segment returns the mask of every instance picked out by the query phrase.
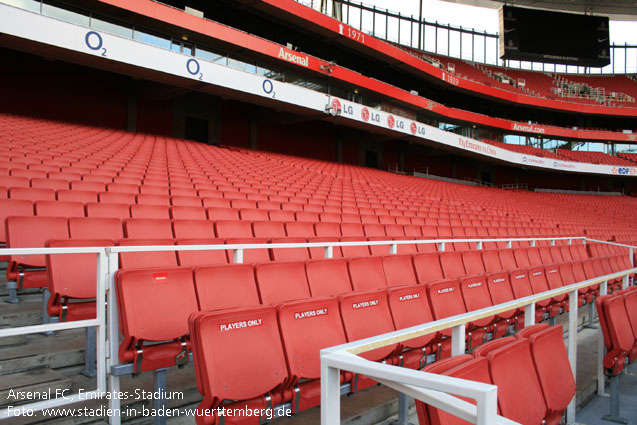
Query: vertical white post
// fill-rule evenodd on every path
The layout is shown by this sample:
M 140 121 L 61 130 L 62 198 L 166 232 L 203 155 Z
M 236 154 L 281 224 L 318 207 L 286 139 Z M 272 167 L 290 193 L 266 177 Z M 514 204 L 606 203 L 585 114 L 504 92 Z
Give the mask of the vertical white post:
M 483 248 L 483 243 L 482 241 L 478 241 L 476 247 L 477 250 L 482 250 Z
M 551 246 L 555 246 L 556 245 L 556 241 L 555 239 L 551 239 Z
M 452 328 L 451 355 L 454 356 L 458 355 L 465 354 L 466 349 L 465 342 L 465 324 L 461 324 Z
M 233 263 L 239 264 L 243 263 L 244 259 L 244 254 L 243 249 L 235 249 L 233 252 Z
M 477 418 L 476 425 L 487 425 L 492 424 L 496 422 L 497 410 L 497 387 L 495 387 L 480 397 L 476 400 L 477 404 Z
M 330 425 L 339 424 L 341 420 L 340 417 L 340 370 L 329 366 L 321 354 L 321 378 L 320 382 L 321 388 L 321 403 L 320 407 L 321 425 Z
M 390 245 L 390 255 L 394 255 L 397 254 L 397 243 L 396 245 L 395 243 Z
M 105 249 L 104 249 L 97 254 L 97 281 L 96 304 L 96 317 L 99 322 L 97 329 L 96 347 L 97 369 L 97 391 L 107 392 L 106 373 L 106 359 L 107 355 L 106 338 L 107 333 L 106 326 L 106 311 L 108 276 L 108 260 Z
M 577 335 L 578 313 L 578 290 L 574 290 L 569 293 L 569 322 L 568 345 L 568 355 L 574 379 L 576 379 L 577 375 L 576 367 L 577 365 Z M 574 395 L 567 408 L 566 419 L 567 424 L 571 425 L 575 425 L 576 401 L 576 396 Z
M 634 266 L 634 251 L 632 247 L 630 248 L 629 249 L 630 263 L 633 268 Z
M 333 247 L 331 246 L 326 246 L 324 249 L 324 258 L 333 258 Z
M 530 243 L 531 247 L 535 247 L 536 245 L 536 240 L 531 240 Z
M 605 355 L 605 345 L 602 332 L 601 331 L 601 323 L 600 325 L 600 330 L 598 333 L 598 349 L 597 372 L 597 394 L 601 395 L 605 395 L 605 377 L 604 372 L 603 359 Z M 608 295 L 607 289 L 608 281 L 604 281 L 600 283 L 600 296 Z
M 442 242 L 438 244 L 438 251 L 442 252 L 445 251 L 445 242 Z
M 525 306 L 524 321 L 524 326 L 527 327 L 535 324 L 535 302 L 532 303 Z
M 629 285 L 629 276 L 628 274 L 622 277 L 622 289 L 627 289 Z
M 506 247 L 510 249 L 511 247 L 512 249 L 512 242 L 513 241 L 509 240 L 508 239 Z
M 110 248 L 106 248 L 108 260 L 108 302 L 107 306 L 108 316 L 108 347 L 109 345 L 108 356 L 109 360 L 107 363 L 108 389 L 111 394 L 118 394 L 120 391 L 120 383 L 119 376 L 114 376 L 111 371 L 113 366 L 119 364 L 118 352 L 119 346 L 119 332 L 117 298 L 116 294 L 115 273 L 119 268 L 118 253 L 111 252 Z M 109 424 L 114 425 L 121 425 L 121 405 L 119 397 L 112 397 L 109 401 L 109 407 L 113 413 L 109 418 Z

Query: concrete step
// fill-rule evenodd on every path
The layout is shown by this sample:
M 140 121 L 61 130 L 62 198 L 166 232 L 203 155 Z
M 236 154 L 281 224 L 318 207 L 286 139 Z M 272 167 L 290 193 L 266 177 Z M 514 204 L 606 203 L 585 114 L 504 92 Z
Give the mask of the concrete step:
M 0 299 L 0 326 L 15 327 L 42 324 L 42 294 L 33 294 L 21 297 L 21 303 L 12 304 L 5 302 L 6 298 Z
M 14 371 L 31 369 L 46 366 L 53 369 L 64 368 L 83 364 L 85 343 L 84 338 L 84 330 L 74 330 L 60 331 L 53 335 L 46 336 L 39 334 L 35 334 L 24 336 L 27 344 L 23 345 L 0 348 L 0 374 Z
M 68 391 L 71 387 L 71 379 L 64 375 L 48 368 L 39 368 L 26 371 L 0 375 L 0 406 L 16 405 L 29 402 L 55 398 L 58 391 Z
M 27 339 L 25 335 L 17 335 L 15 336 L 0 338 L 0 349 L 7 347 L 11 347 L 23 345 L 27 343 Z M 10 328 L 7 326 L 0 326 L 0 330 Z

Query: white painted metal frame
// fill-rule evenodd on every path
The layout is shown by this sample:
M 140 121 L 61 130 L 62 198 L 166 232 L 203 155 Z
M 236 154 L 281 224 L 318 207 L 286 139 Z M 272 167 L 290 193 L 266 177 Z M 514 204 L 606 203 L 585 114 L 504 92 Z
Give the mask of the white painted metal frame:
M 107 373 L 106 364 L 108 356 L 106 338 L 106 315 L 105 300 L 107 288 L 107 259 L 105 247 L 69 247 L 67 248 L 13 248 L 1 249 L 2 255 L 19 255 L 48 254 L 63 255 L 67 254 L 90 253 L 96 254 L 97 266 L 96 319 L 36 325 L 16 327 L 0 330 L 0 338 L 13 336 L 91 327 L 96 327 L 97 333 L 96 356 L 97 362 L 96 389 L 92 391 L 86 391 L 49 399 L 31 403 L 19 405 L 17 410 L 27 409 L 34 412 L 66 405 L 93 398 L 103 398 L 108 390 L 106 380 Z M 0 412 L 0 420 L 15 416 L 16 409 L 3 408 Z

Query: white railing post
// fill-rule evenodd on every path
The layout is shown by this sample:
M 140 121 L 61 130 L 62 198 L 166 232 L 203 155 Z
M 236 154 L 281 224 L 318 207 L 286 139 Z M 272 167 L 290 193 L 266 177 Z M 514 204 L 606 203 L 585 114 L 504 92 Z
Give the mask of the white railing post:
M 483 248 L 483 243 L 482 241 L 478 241 L 476 247 L 477 250 L 482 250 Z
M 394 255 L 397 254 L 397 245 L 398 244 L 394 243 L 390 245 L 390 255 Z
M 531 247 L 535 247 L 536 245 L 536 240 L 534 239 L 530 241 L 530 245 Z
M 442 252 L 445 251 L 445 242 L 440 242 L 438 245 L 438 251 Z
M 492 424 L 496 422 L 497 414 L 497 387 L 490 390 L 483 396 L 476 400 L 477 404 L 477 418 L 476 425 L 488 425 Z
M 233 263 L 238 264 L 242 264 L 244 261 L 244 250 L 240 248 L 239 249 L 235 249 L 233 252 Z
M 340 369 L 329 366 L 322 352 L 321 354 L 321 380 L 320 380 L 322 400 L 320 405 L 321 421 L 321 425 L 328 425 L 339 424 L 341 420 L 340 415 Z
M 329 246 L 324 247 L 324 258 L 333 258 L 333 248 L 331 245 Z
M 109 360 L 107 363 L 108 389 L 111 394 L 119 394 L 120 390 L 120 381 L 119 376 L 113 375 L 112 368 L 119 364 L 118 352 L 119 348 L 119 324 L 115 279 L 115 274 L 119 268 L 118 253 L 112 251 L 107 247 L 106 251 L 108 259 L 108 300 L 107 304 L 108 318 L 108 356 Z M 119 397 L 111 397 L 109 400 L 109 407 L 113 413 L 109 418 L 109 424 L 114 425 L 121 425 L 121 403 Z
M 622 289 L 627 289 L 629 285 L 629 275 L 626 275 L 622 277 Z
M 510 240 L 508 240 L 506 244 L 506 248 L 510 249 L 511 247 L 512 249 L 512 241 Z
M 577 337 L 578 315 L 578 297 L 579 293 L 577 289 L 569 292 L 569 320 L 568 343 L 568 355 L 574 379 L 577 377 Z M 575 425 L 576 401 L 576 396 L 575 394 L 567 407 L 566 418 L 567 425 Z
M 458 355 L 465 354 L 466 349 L 465 340 L 465 324 L 460 324 L 452 328 L 451 345 L 451 355 L 454 356 Z
M 634 250 L 632 247 L 630 248 L 629 249 L 630 263 L 633 268 L 635 266 L 634 261 Z
M 97 281 L 96 304 L 96 317 L 99 322 L 97 329 L 96 347 L 97 371 L 97 391 L 107 392 L 107 348 L 106 309 L 108 292 L 108 259 L 105 248 L 97 254 Z
M 600 328 L 600 332 L 598 332 L 598 348 L 597 371 L 597 394 L 601 395 L 605 395 L 605 376 L 604 372 L 603 359 L 605 355 L 605 345 L 603 335 Z M 608 281 L 604 281 L 600 283 L 600 296 L 607 295 L 607 291 Z
M 530 303 L 532 304 L 528 304 L 525 306 L 524 321 L 524 326 L 527 327 L 532 325 L 535 324 L 535 302 Z

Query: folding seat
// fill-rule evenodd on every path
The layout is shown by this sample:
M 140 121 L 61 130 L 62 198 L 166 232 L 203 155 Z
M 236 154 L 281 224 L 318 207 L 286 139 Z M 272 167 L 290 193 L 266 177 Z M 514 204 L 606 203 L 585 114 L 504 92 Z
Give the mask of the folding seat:
M 190 187 L 172 187 L 171 185 L 170 192 L 170 196 L 198 196 L 197 191 L 190 184 Z M 202 195 L 198 195 L 200 196 L 204 196 Z
M 364 239 L 365 234 L 364 233 L 363 227 L 361 223 L 343 223 L 340 227 L 341 234 L 345 237 L 360 237 Z
M 532 267 L 543 266 L 544 266 L 544 263 L 540 254 L 540 248 L 538 247 L 530 247 L 532 248 L 528 248 L 527 253 L 529 260 L 530 263 Z
M 70 184 L 71 190 L 78 190 L 94 192 L 98 193 L 100 192 L 104 192 L 106 188 L 105 184 L 100 182 L 80 181 L 71 181 Z
M 464 379 L 488 384 L 492 384 L 489 369 L 488 360 L 485 358 L 473 358 L 469 355 L 460 355 L 432 364 L 423 370 L 430 373 L 437 373 L 456 378 Z M 455 424 L 466 424 L 467 422 L 442 410 L 416 400 L 416 405 L 419 421 L 422 424 L 442 425 Z M 458 397 L 465 401 L 475 404 L 473 400 L 468 398 Z
M 203 197 L 199 198 L 195 197 L 185 197 L 171 197 L 171 199 L 180 198 L 189 198 L 187 199 L 195 198 L 200 199 L 200 201 L 204 207 L 209 208 L 215 207 L 218 208 L 230 208 L 230 202 L 228 199 L 212 197 Z
M 101 192 L 97 194 L 100 203 L 112 203 L 132 205 L 135 204 L 135 194 L 116 192 Z
M 170 196 L 170 204 L 174 207 L 202 207 L 202 199 L 198 197 L 194 196 Z M 225 204 L 226 205 L 215 205 L 218 206 L 222 206 L 226 207 L 229 205 Z M 205 205 L 208 206 L 214 206 L 212 205 Z
M 0 186 L 0 199 L 7 199 L 8 197 L 8 192 L 6 188 L 2 186 Z
M 585 260 L 589 259 L 588 253 L 586 249 L 586 245 L 581 243 L 580 241 L 574 241 L 574 243 L 570 246 L 571 254 L 574 260 L 577 259 L 581 260 Z
M 528 276 L 530 284 L 534 294 L 538 294 L 544 292 L 549 291 L 550 289 L 546 276 L 546 271 L 544 267 L 536 267 L 529 269 Z M 559 312 L 559 303 L 558 303 L 552 299 L 549 299 L 536 302 L 536 321 L 541 320 L 544 312 L 546 312 L 550 318 Z
M 562 255 L 561 246 L 550 246 L 549 249 L 554 263 L 562 263 L 566 261 L 563 257 Z
M 169 266 L 155 269 L 131 270 L 119 270 L 115 277 L 116 282 L 120 325 L 123 336 L 119 351 L 119 360 L 124 363 L 133 362 L 135 374 L 150 370 L 178 365 L 188 361 L 188 317 L 198 309 L 191 268 Z
M 12 216 L 23 216 L 25 217 L 34 215 L 34 206 L 32 201 L 26 200 L 0 199 L 0 242 L 4 243 L 7 241 L 6 234 L 6 218 Z M 5 259 L 0 261 L 6 261 Z
M 320 259 L 318 260 L 311 260 L 306 262 L 306 271 L 309 287 L 312 297 L 334 296 L 350 292 L 352 291 L 352 287 L 347 266 L 347 261 L 343 259 Z
M 320 350 L 325 348 L 345 344 L 346 338 L 339 310 L 338 298 L 315 298 L 310 300 L 291 301 L 277 305 L 277 310 L 281 335 L 290 373 L 290 382 L 288 386 L 294 393 L 298 394 L 293 403 L 293 412 L 302 411 L 320 404 Z M 345 382 L 351 373 L 341 375 L 341 383 Z
M 359 258 L 353 258 L 349 259 L 348 264 L 349 274 L 354 291 L 361 291 L 387 288 L 388 284 L 383 267 L 383 262 L 381 257 L 361 257 Z
M 426 289 L 423 285 L 409 285 L 392 287 L 387 289 L 387 296 L 394 324 L 397 330 L 403 329 L 421 324 L 430 322 L 434 320 L 429 305 Z M 437 348 L 435 344 L 439 338 L 439 334 L 435 332 L 430 334 L 425 335 L 402 342 L 401 345 L 404 350 L 401 354 L 403 360 L 401 365 L 413 369 L 422 369 L 427 363 L 427 355 L 433 353 Z
M 114 241 L 123 238 L 122 221 L 115 218 L 105 218 L 83 217 L 80 218 L 69 218 L 68 223 L 70 238 L 75 239 L 112 240 Z
M 341 215 L 342 219 L 342 223 L 346 223 L 361 224 L 361 219 L 360 215 L 356 214 L 343 214 Z
M 136 197 L 137 204 L 141 205 L 156 206 L 170 206 L 170 198 L 168 195 L 152 194 L 137 194 Z
M 467 239 L 465 231 L 463 227 L 456 226 L 451 227 L 451 231 L 453 239 Z M 452 245 L 455 251 L 466 251 L 472 248 L 470 242 L 454 242 Z
M 314 212 L 304 211 L 298 211 L 295 213 L 296 221 L 299 222 L 308 222 L 315 223 L 319 221 L 319 217 L 318 213 Z
M 387 284 L 389 286 L 395 286 L 414 285 L 418 283 L 418 281 L 413 267 L 412 258 L 410 255 L 390 255 L 382 257 L 382 262 Z
M 122 220 L 130 218 L 130 210 L 128 204 L 119 204 L 97 203 L 87 203 L 85 207 L 87 216 L 90 217 L 117 218 L 120 220 Z
M 419 284 L 423 284 L 434 281 L 439 281 L 444 279 L 444 275 L 438 253 L 426 253 L 422 254 L 417 254 L 413 255 L 413 263 L 417 278 Z
M 311 296 L 305 271 L 305 266 L 303 262 L 277 262 L 265 264 L 257 264 L 255 268 L 256 279 L 262 305 L 275 304 L 286 301 L 308 298 Z
M 539 382 L 531 354 L 529 340 L 522 338 L 492 351 L 487 355 L 492 383 L 498 386 L 498 405 L 503 416 L 516 422 L 526 424 L 541 424 L 547 415 L 547 410 L 542 389 Z
M 459 280 L 455 279 L 452 280 L 440 280 L 426 283 L 427 291 L 432 313 L 435 319 L 438 320 L 464 313 L 466 313 L 466 309 L 462 295 Z M 439 358 L 443 357 L 445 358 L 450 355 L 450 345 L 451 329 L 445 329 L 440 334 L 447 339 L 439 344 Z M 429 254 L 419 254 L 423 256 Z
M 307 247 L 300 247 L 298 248 L 270 248 L 271 256 L 274 261 L 305 261 L 311 258 Z M 277 237 L 270 240 L 271 244 L 286 243 L 307 243 L 307 238 L 291 237 Z
M 224 408 L 253 412 L 275 406 L 282 401 L 282 393 L 289 378 L 278 325 L 275 307 L 249 307 L 210 312 L 202 312 L 192 316 L 188 322 L 192 341 L 198 390 L 204 396 L 198 407 L 197 424 L 220 424 L 222 419 L 227 425 L 250 424 L 258 424 L 261 418 L 257 415 L 248 417 L 242 415 L 217 417 L 217 407 L 223 405 Z M 247 325 L 239 329 L 238 325 L 243 323 Z M 253 351 L 252 347 L 262 347 Z M 254 364 L 259 364 L 259 368 L 254 368 Z M 234 402 L 224 404 L 225 400 Z M 237 356 L 239 347 L 241 355 Z
M 560 246 L 559 247 L 560 253 L 564 262 L 570 262 L 580 258 L 573 258 L 571 250 L 571 245 L 562 245 Z
M 373 215 L 369 215 L 363 214 L 361 213 L 360 217 L 361 219 L 361 223 L 364 224 L 379 224 L 379 220 L 377 216 Z
M 125 236 L 128 238 L 158 238 L 169 239 L 174 238 L 170 219 L 135 218 L 131 218 L 124 221 Z
M 329 223 L 341 223 L 342 219 L 341 218 L 341 214 L 324 212 L 319 214 L 319 220 L 320 222 Z
M 483 263 L 485 267 L 485 270 L 489 273 L 499 272 L 503 270 L 502 263 L 501 263 L 498 250 L 486 250 L 482 251 L 482 255 Z
M 341 238 L 341 229 L 339 224 L 334 222 L 318 222 L 314 223 L 314 227 L 316 236 L 321 237 L 330 237 Z
M 339 296 L 340 311 L 346 336 L 348 341 L 354 341 L 390 332 L 395 330 L 385 290 L 375 291 L 355 292 Z M 394 360 L 393 356 L 399 348 L 399 344 L 394 344 L 359 354 L 363 358 L 373 361 L 386 361 L 393 364 Z M 374 384 L 371 379 L 356 375 L 353 387 L 354 392 Z
M 206 212 L 204 208 L 200 206 L 171 206 L 170 209 L 170 217 L 174 220 L 206 220 L 207 218 Z
M 9 189 L 9 198 L 17 200 L 42 201 L 55 201 L 55 191 L 52 189 L 43 189 L 31 188 L 17 187 L 13 187 Z
M 256 221 L 252 223 L 252 230 L 255 237 L 271 239 L 272 238 L 282 238 L 286 237 L 285 229 L 282 222 L 260 221 Z
M 130 208 L 131 213 L 131 217 L 135 219 L 170 219 L 170 214 L 168 206 L 153 205 L 148 205 L 144 204 L 142 205 L 131 205 Z
M 344 246 L 340 247 L 341 252 L 343 257 L 348 258 L 363 257 L 367 257 L 371 255 L 370 251 L 369 246 L 363 245 L 358 246 Z M 340 238 L 340 242 L 366 242 L 366 238 L 362 236 L 347 236 Z
M 46 173 L 45 171 L 29 169 L 15 168 L 11 168 L 11 176 L 18 177 L 25 177 L 30 179 L 37 178 L 46 178 Z
M 486 275 L 487 283 L 493 304 L 496 305 L 511 301 L 515 299 L 511 286 L 508 273 L 506 272 L 497 272 L 495 273 L 490 273 Z M 497 314 L 499 315 L 497 316 L 508 324 L 517 325 L 514 318 L 519 312 L 515 309 Z M 496 336 L 502 336 L 506 331 L 506 329 L 498 324 L 497 329 Z
M 132 194 L 137 195 L 139 192 L 139 184 L 125 183 L 107 183 L 107 192 L 120 193 Z
M 226 265 L 197 266 L 194 270 L 194 281 L 200 311 L 208 311 L 250 306 L 258 306 L 260 302 L 255 279 L 253 265 L 239 264 Z
M 513 252 L 517 267 L 521 268 L 530 267 L 531 267 L 531 265 L 528 254 L 528 248 L 514 248 Z
M 547 423 L 559 423 L 563 412 L 575 395 L 576 387 L 563 337 L 562 326 L 556 325 L 541 330 L 529 336 L 530 345 L 532 358 L 543 393 L 548 411 Z
M 80 181 L 81 179 L 81 174 L 79 173 L 67 172 L 60 172 L 58 167 L 58 171 L 50 171 L 47 175 L 49 179 L 64 180 L 70 183 L 72 181 Z M 104 188 L 100 189 L 104 191 Z
M 268 210 L 268 215 L 270 220 L 273 221 L 280 221 L 282 222 L 295 221 L 294 211 L 280 210 Z
M 294 202 L 282 202 L 281 205 L 281 209 L 284 210 L 292 211 L 297 212 L 303 211 L 303 204 L 298 203 Z
M 27 177 L 11 176 L 2 176 L 2 185 L 8 189 L 21 187 L 22 188 L 28 188 L 30 187 L 29 183 L 29 179 Z
M 490 307 L 494 306 L 488 288 L 486 276 L 472 276 L 460 279 L 460 288 L 465 307 L 468 312 Z M 468 348 L 473 348 L 481 344 L 486 340 L 488 333 L 492 329 L 492 325 L 496 322 L 496 317 L 492 316 L 467 323 L 467 344 Z
M 444 275 L 445 279 L 450 279 L 463 277 L 467 275 L 463 264 L 461 252 L 441 252 L 440 255 L 440 261 Z
M 147 251 L 141 251 L 139 252 L 120 252 L 119 257 L 120 269 L 126 269 L 149 268 L 158 267 L 176 267 L 178 263 L 175 251 L 157 251 L 153 252 Z M 145 246 L 168 245 L 174 245 L 173 239 L 133 238 L 125 238 L 117 241 L 117 245 L 122 246 Z
M 482 253 L 479 251 L 466 251 L 462 253 L 462 260 L 467 275 L 482 274 L 486 273 L 483 262 L 482 257 Z
M 227 250 L 182 250 L 176 252 L 178 262 L 180 266 L 186 266 L 190 267 L 207 265 L 224 264 L 228 263 Z M 204 238 L 199 237 L 195 238 L 181 238 L 176 240 L 176 245 L 224 245 L 224 240 L 219 238 Z
M 318 213 L 323 213 L 324 210 L 323 205 L 314 203 L 310 203 L 308 204 L 302 204 L 302 208 L 303 212 L 315 213 L 320 214 Z
M 211 207 L 207 209 L 207 213 L 208 219 L 216 221 L 221 220 L 239 220 L 239 211 L 233 208 L 217 207 Z
M 393 224 L 385 224 L 385 233 L 388 237 L 390 239 L 397 237 L 404 237 L 405 235 L 403 225 Z
M 285 225 L 286 233 L 288 237 L 305 237 L 303 238 L 313 237 L 316 235 L 314 229 L 313 223 L 307 222 L 286 222 Z
M 98 198 L 96 192 L 76 190 L 58 190 L 56 193 L 57 200 L 65 202 L 80 202 L 83 204 L 89 203 L 93 203 L 97 202 Z
M 46 266 L 48 273 L 48 277 L 50 297 L 47 306 L 47 315 L 59 317 L 60 321 L 70 321 L 90 319 L 96 317 L 96 306 L 95 302 L 97 283 L 96 279 L 97 273 L 97 256 L 93 254 L 60 254 L 60 255 L 46 255 Z M 47 246 L 52 248 L 113 246 L 115 242 L 111 239 L 83 239 L 70 240 L 47 240 Z
M 546 280 L 550 289 L 554 289 L 561 288 L 563 285 L 562 277 L 561 276 L 559 266 L 555 265 L 550 265 L 545 268 L 545 272 Z M 566 309 L 568 305 L 568 294 L 562 294 L 552 298 L 552 302 L 555 306 L 553 308 L 561 307 L 563 311 L 567 311 Z
M 77 202 L 49 201 L 37 201 L 35 204 L 35 211 L 37 216 L 62 217 L 84 217 L 84 204 Z
M 415 216 L 410 218 L 411 224 L 418 226 L 424 226 L 425 224 L 425 222 L 424 218 Z
M 498 251 L 499 256 L 501 265 L 503 270 L 510 270 L 518 268 L 514 255 L 514 254 L 512 249 L 503 249 Z
M 42 178 L 33 178 L 31 181 L 31 187 L 41 189 L 51 189 L 56 191 L 59 190 L 69 190 L 69 182 L 65 180 L 50 179 Z
M 168 196 L 169 192 L 167 184 L 159 182 L 144 180 L 142 184 L 140 185 L 139 190 L 140 194 L 149 195 L 159 195 Z
M 207 239 L 215 238 L 214 227 L 213 222 L 206 220 L 173 220 L 172 225 L 173 233 L 175 238 L 188 239 L 194 239 L 198 238 Z
M 231 207 L 237 209 L 256 209 L 257 207 L 257 201 L 253 200 L 243 199 L 231 199 L 230 204 L 231 202 Z

